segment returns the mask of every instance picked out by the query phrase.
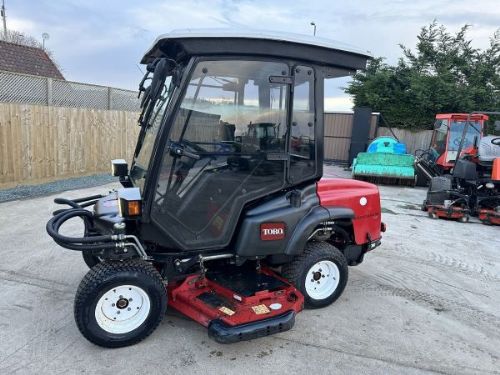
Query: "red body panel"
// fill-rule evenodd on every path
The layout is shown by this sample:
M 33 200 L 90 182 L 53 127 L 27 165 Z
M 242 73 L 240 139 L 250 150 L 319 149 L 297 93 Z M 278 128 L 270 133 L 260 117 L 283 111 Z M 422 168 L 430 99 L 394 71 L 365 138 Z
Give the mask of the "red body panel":
M 171 283 L 168 287 L 168 305 L 206 327 L 212 320 L 219 319 L 231 326 L 258 321 L 276 316 L 292 310 L 298 313 L 303 309 L 304 301 L 303 295 L 287 281 L 277 275 L 268 269 L 262 267 L 261 272 L 285 282 L 287 286 L 273 291 L 265 290 L 248 297 L 236 295 L 234 292 L 207 278 L 203 278 L 198 275 L 190 276 L 178 283 Z M 205 293 L 213 293 L 227 301 L 223 307 L 214 307 L 205 303 L 197 297 Z M 255 308 L 263 305 L 269 311 L 256 313 Z M 268 307 L 272 304 L 278 304 L 282 307 L 276 311 Z
M 320 200 L 320 204 L 325 207 L 344 207 L 352 209 L 355 215 L 353 222 L 355 240 L 356 244 L 361 245 L 381 238 L 381 214 L 380 195 L 377 186 L 370 183 L 356 180 L 339 178 L 333 178 L 331 179 L 321 179 L 317 184 L 317 192 Z

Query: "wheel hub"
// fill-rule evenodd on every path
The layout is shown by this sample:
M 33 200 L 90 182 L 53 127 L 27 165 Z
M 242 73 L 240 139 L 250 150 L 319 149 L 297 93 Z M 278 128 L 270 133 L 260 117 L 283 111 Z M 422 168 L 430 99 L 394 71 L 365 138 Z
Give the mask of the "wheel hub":
M 309 269 L 305 283 L 306 291 L 311 298 L 319 300 L 326 299 L 332 295 L 338 287 L 340 279 L 340 272 L 337 266 L 334 262 L 328 260 L 324 260 L 316 263 Z
M 139 327 L 145 321 L 149 314 L 150 308 L 150 300 L 148 295 L 142 288 L 131 285 L 122 285 L 109 290 L 103 294 L 96 304 L 95 313 L 96 320 L 99 326 L 108 332 L 117 334 L 129 332 Z
M 118 309 L 122 309 L 126 308 L 129 304 L 129 300 L 125 298 L 120 298 L 116 303 L 116 307 L 118 307 Z

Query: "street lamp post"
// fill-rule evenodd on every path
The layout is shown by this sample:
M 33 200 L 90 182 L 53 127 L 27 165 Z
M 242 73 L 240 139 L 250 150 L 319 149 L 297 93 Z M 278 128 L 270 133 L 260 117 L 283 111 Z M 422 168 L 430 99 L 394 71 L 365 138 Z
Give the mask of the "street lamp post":
M 311 22 L 310 25 L 313 26 L 314 30 L 313 28 L 313 34 L 315 37 L 316 33 L 316 26 L 315 22 Z
M 49 39 L 49 37 L 50 37 L 48 33 L 43 33 L 42 36 L 42 49 L 45 50 L 45 41 Z
M 3 27 L 4 37 L 5 41 L 7 41 L 7 31 L 6 18 L 5 1 L 6 0 L 2 0 L 2 5 L 0 11 L 3 23 Z

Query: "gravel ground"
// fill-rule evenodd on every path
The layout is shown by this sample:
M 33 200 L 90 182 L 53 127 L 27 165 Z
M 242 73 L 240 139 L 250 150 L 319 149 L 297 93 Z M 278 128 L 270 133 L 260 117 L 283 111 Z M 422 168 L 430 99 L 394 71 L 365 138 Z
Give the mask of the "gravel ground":
M 429 219 L 418 207 L 425 195 L 425 189 L 380 187 L 384 219 L 388 227 L 380 247 L 368 254 L 361 265 L 349 268 L 349 280 L 344 294 L 332 306 L 317 310 L 306 310 L 298 315 L 295 327 L 290 331 L 257 340 L 230 345 L 220 345 L 209 339 L 205 329 L 194 322 L 169 312 L 158 329 L 146 340 L 132 347 L 110 350 L 92 345 L 81 336 L 73 320 L 73 297 L 80 281 L 87 271 L 79 253 L 61 249 L 45 233 L 45 224 L 54 208 L 53 199 L 55 195 L 0 204 L 0 281 L 0 374 L 135 374 L 139 373 L 198 374 L 281 374 L 286 373 L 331 374 L 336 373 L 403 374 L 500 374 L 500 229 L 475 222 L 464 224 L 451 221 Z M 109 185 L 73 191 L 56 196 L 78 197 L 104 192 L 118 185 Z M 325 176 L 347 176 L 346 172 L 336 167 L 325 167 Z
M 98 175 L 94 175 L 82 177 L 61 180 L 37 185 L 21 185 L 8 189 L 0 190 L 0 202 L 5 202 L 15 200 L 28 199 L 71 190 L 87 188 L 108 184 L 115 181 L 116 177 L 111 176 L 108 174 L 100 174 Z

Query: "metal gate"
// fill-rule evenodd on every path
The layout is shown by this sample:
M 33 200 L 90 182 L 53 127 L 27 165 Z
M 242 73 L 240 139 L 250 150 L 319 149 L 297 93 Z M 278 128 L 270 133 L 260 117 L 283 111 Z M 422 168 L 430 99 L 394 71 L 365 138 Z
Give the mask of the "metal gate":
M 324 132 L 325 136 L 324 141 L 324 159 L 330 161 L 342 162 L 347 163 L 349 158 L 349 153 L 351 146 L 354 113 L 350 112 L 325 112 L 324 117 Z M 371 118 L 369 136 L 367 143 L 375 137 L 378 125 L 379 113 L 372 113 Z

